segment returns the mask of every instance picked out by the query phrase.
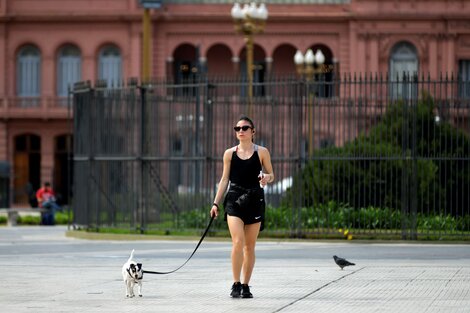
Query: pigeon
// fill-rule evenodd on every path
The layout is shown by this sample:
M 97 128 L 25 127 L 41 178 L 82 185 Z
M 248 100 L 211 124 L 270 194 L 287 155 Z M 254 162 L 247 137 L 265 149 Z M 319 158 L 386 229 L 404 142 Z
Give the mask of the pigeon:
M 336 264 L 343 270 L 343 268 L 347 266 L 352 266 L 356 264 L 350 262 L 343 258 L 337 257 L 339 256 L 334 255 L 333 258 Z

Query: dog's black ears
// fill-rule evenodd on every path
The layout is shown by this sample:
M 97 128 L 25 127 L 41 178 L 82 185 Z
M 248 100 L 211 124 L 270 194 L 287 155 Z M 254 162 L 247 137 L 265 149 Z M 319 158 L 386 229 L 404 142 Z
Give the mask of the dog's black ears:
M 142 263 L 137 263 L 137 266 L 140 271 L 142 268 Z
M 130 264 L 130 268 L 134 270 L 135 269 L 135 265 L 134 264 Z

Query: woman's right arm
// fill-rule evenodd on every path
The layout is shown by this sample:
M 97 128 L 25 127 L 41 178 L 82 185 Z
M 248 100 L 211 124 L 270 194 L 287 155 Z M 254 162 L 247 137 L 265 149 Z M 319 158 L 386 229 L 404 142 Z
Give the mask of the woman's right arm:
M 213 204 L 211 208 L 210 215 L 212 217 L 216 217 L 218 216 L 218 212 L 219 206 L 223 197 L 228 186 L 230 173 L 230 166 L 232 153 L 232 149 L 227 149 L 224 154 L 223 159 L 223 171 L 221 179 L 218 185 L 217 191 Z

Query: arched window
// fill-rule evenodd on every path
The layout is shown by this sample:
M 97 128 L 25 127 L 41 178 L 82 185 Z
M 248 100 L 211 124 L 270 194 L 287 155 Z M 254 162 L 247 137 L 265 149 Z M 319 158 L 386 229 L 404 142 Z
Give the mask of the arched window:
M 197 92 L 197 88 L 186 86 L 193 84 L 197 81 L 199 56 L 199 48 L 194 46 L 190 44 L 182 44 L 176 48 L 173 54 L 174 62 L 174 80 L 175 84 L 182 84 L 182 88 L 175 88 L 175 95 L 182 96 L 196 96 Z
M 391 95 L 393 97 L 404 98 L 408 99 L 414 97 L 413 93 L 417 88 L 412 88 L 414 76 L 418 73 L 418 57 L 416 48 L 411 44 L 407 42 L 401 42 L 392 47 L 390 58 L 390 67 Z
M 81 57 L 80 50 L 76 46 L 72 45 L 67 45 L 60 49 L 58 56 L 57 69 L 57 96 L 62 97 L 66 97 L 68 94 L 68 90 L 69 86 L 81 80 Z
M 459 97 L 463 98 L 468 99 L 470 98 L 470 61 L 469 59 L 459 60 L 459 78 L 458 85 Z
M 17 55 L 17 71 L 16 92 L 17 96 L 22 97 L 38 97 L 40 94 L 40 89 L 41 71 L 40 67 L 41 63 L 41 55 L 39 50 L 36 46 L 32 45 L 26 45 L 20 49 Z
M 113 45 L 107 45 L 100 50 L 98 64 L 99 62 L 99 69 L 98 78 L 106 81 L 109 86 L 114 86 L 118 85 L 121 79 L 122 75 L 122 60 L 121 53 L 119 48 Z

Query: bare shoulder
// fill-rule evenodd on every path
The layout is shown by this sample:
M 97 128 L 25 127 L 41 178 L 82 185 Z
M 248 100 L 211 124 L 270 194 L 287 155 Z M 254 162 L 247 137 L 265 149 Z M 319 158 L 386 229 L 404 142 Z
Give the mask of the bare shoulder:
M 224 159 L 229 158 L 227 159 L 231 160 L 233 152 L 235 151 L 236 146 L 232 147 L 231 147 L 225 150 L 223 157 Z
M 262 163 L 264 164 L 265 161 L 269 161 L 271 157 L 269 151 L 266 147 L 258 146 L 258 153 Z
M 235 151 L 237 146 L 232 146 L 234 147 L 231 147 L 225 150 L 224 155 L 227 154 L 231 154 Z
M 269 151 L 266 147 L 260 146 L 258 146 L 258 150 L 260 155 L 269 155 Z

